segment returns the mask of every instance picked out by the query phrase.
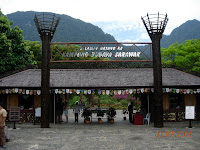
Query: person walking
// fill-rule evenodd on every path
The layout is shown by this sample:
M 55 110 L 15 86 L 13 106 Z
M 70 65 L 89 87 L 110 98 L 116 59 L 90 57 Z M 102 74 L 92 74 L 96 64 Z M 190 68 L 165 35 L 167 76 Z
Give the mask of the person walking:
M 75 122 L 78 122 L 78 115 L 80 111 L 79 104 L 78 106 L 78 101 L 76 101 L 75 105 L 73 110 L 75 114 Z
M 2 148 L 6 148 L 5 143 L 5 121 L 7 116 L 7 112 L 3 107 L 1 103 L 0 106 L 0 146 L 1 144 Z
M 129 116 L 129 122 L 132 123 L 133 123 L 133 102 L 130 102 L 132 103 L 128 106 Z

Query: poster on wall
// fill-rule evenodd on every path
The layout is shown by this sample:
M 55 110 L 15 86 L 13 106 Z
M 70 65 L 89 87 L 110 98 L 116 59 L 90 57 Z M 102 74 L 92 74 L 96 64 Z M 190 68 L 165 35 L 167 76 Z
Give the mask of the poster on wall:
M 185 119 L 195 119 L 195 106 L 186 106 L 185 109 Z

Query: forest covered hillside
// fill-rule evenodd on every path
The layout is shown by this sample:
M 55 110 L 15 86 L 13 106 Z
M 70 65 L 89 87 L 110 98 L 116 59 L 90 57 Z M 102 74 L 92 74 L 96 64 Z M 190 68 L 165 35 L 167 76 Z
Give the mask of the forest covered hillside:
M 78 19 L 75 19 L 67 15 L 64 15 L 56 14 L 57 17 L 61 17 L 60 21 L 57 28 L 53 39 L 51 40 L 54 42 L 105 42 L 116 42 L 115 38 L 112 35 L 104 33 L 99 27 L 92 25 L 94 24 L 84 22 Z M 23 30 L 23 35 L 25 40 L 36 41 L 40 41 L 40 37 L 39 36 L 33 19 L 34 19 L 35 14 L 40 14 L 43 12 L 26 11 L 28 12 L 17 12 L 10 14 L 7 15 L 8 19 L 12 22 L 13 22 L 13 27 L 16 26 Z

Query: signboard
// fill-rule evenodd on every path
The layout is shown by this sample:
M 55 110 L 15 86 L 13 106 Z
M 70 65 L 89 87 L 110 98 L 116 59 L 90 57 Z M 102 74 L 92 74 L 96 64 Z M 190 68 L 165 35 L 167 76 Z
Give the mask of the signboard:
M 143 43 L 121 42 L 81 42 L 83 43 L 77 42 L 72 42 L 68 43 L 51 43 L 51 62 L 115 62 L 127 62 L 125 61 L 131 62 L 135 61 L 137 62 L 142 61 L 146 62 L 148 61 L 152 61 L 151 46 L 152 43 Z
M 10 107 L 9 114 L 9 120 L 12 121 L 20 121 L 20 107 Z
M 35 110 L 35 117 L 41 117 L 41 107 L 37 107 Z
M 185 119 L 195 119 L 195 106 L 186 106 L 185 109 Z

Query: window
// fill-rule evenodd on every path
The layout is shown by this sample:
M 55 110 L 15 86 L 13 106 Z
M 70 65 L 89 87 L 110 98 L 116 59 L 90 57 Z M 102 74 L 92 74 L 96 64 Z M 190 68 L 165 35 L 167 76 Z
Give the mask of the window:
M 19 103 L 19 107 L 20 105 L 21 109 L 27 109 L 32 108 L 33 104 L 33 95 L 20 95 L 20 96 L 19 99 L 20 97 Z
M 184 100 L 183 95 L 179 94 L 170 94 L 170 108 L 180 109 L 181 107 L 183 110 L 184 106 Z

